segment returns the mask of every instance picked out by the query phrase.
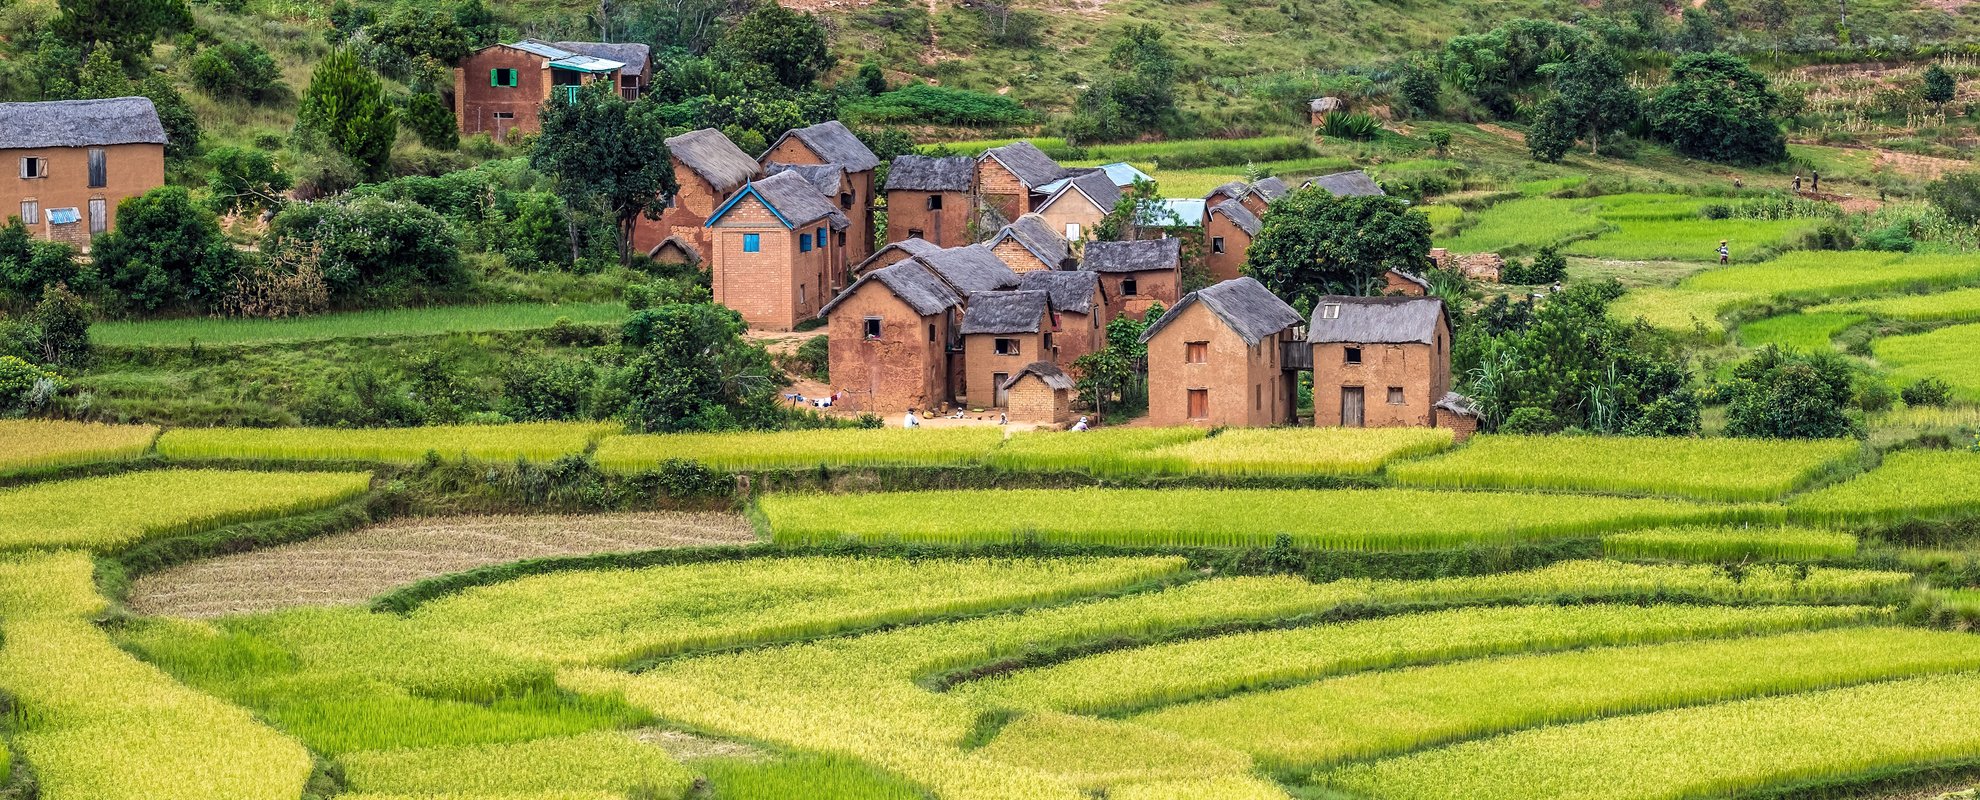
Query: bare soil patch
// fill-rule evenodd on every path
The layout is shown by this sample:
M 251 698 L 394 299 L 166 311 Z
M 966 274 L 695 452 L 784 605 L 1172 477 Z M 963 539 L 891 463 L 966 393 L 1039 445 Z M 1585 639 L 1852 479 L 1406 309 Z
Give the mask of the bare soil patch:
M 1523 144 L 1525 140 L 1525 134 L 1499 125 L 1488 123 L 1480 123 L 1476 127 L 1480 130 Z
M 633 738 L 641 743 L 659 747 L 677 759 L 684 760 L 720 758 L 761 759 L 767 755 L 761 749 L 745 743 L 706 737 L 681 731 L 658 728 L 644 728 L 632 732 Z
M 1881 149 L 1877 149 L 1876 157 L 1879 167 L 1904 176 L 1922 180 L 1936 180 L 1948 172 L 1965 170 L 1971 168 L 1971 162 L 1957 159 L 1911 154 Z
M 481 516 L 408 519 L 279 547 L 196 562 L 140 577 L 132 586 L 128 605 L 142 614 L 202 618 L 299 606 L 357 605 L 389 589 L 429 577 L 528 558 L 712 545 L 743 545 L 757 540 L 749 523 L 738 515 L 714 513 L 654 512 L 648 513 L 556 516 Z

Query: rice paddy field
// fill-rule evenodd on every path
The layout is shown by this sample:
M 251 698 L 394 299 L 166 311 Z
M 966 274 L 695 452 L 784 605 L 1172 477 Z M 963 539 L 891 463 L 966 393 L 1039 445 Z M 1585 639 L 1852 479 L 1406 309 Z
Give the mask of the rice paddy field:
M 46 459 L 99 433 L 121 445 L 75 455 L 93 474 L 25 470 L 0 495 L 0 735 L 17 762 L 0 771 L 0 793 L 54 800 L 785 800 L 1235 800 L 1474 798 L 1669 800 L 1800 791 L 1842 793 L 1863 782 L 1930 767 L 1950 783 L 1980 780 L 1980 633 L 1934 620 L 1980 596 L 1938 566 L 1976 557 L 1947 540 L 1930 560 L 1893 555 L 1891 526 L 1970 520 L 1980 504 L 1980 454 L 1952 450 L 1873 453 L 1861 443 L 1485 436 L 1454 445 L 1446 431 L 1120 429 L 1006 435 L 996 428 L 637 437 L 589 426 L 502 426 L 374 432 L 74 429 L 27 422 L 18 452 Z M 664 489 L 599 514 L 409 515 L 447 507 L 448 490 L 414 482 L 429 452 L 501 462 L 589 453 L 619 481 L 675 458 L 729 470 L 834 468 L 855 488 L 738 495 L 725 510 L 665 510 Z M 349 527 L 291 529 L 281 543 L 213 539 L 219 528 L 356 515 Z M 980 479 L 1061 488 L 894 490 L 873 467 L 973 468 L 905 474 L 933 486 Z
M 609 324 L 618 322 L 627 313 L 623 303 L 534 304 L 515 303 L 474 306 L 453 306 L 352 312 L 274 319 L 235 318 L 231 319 L 199 318 L 97 323 L 89 328 L 92 344 L 111 347 L 141 347 L 246 346 L 357 338 L 392 338 L 478 332 L 546 329 L 564 320 L 574 324 Z
M 1793 251 L 1758 263 L 1745 263 L 1736 257 L 1733 266 L 1711 268 L 1682 279 L 1676 286 L 1654 286 L 1633 290 L 1611 308 L 1619 318 L 1644 318 L 1654 326 L 1678 332 L 1690 332 L 1702 324 L 1713 337 L 1725 332 L 1719 317 L 1742 307 L 1768 303 L 1810 304 L 1826 322 L 1778 323 L 1795 328 L 1832 324 L 1837 318 L 1828 314 L 1878 314 L 1882 303 L 1890 303 L 1890 318 L 1938 320 L 1960 319 L 1962 304 L 1972 301 L 1957 290 L 1980 283 L 1980 260 L 1958 255 L 1913 255 L 1866 251 Z M 1941 306 L 1947 310 L 1937 317 L 1933 312 Z
M 158 427 L 146 425 L 116 425 L 44 420 L 0 420 L 0 477 L 87 463 L 132 460 L 145 455 L 158 435 Z
M 1926 378 L 1935 378 L 1948 384 L 1956 398 L 1968 402 L 1980 401 L 1980 324 L 1961 324 L 1918 334 L 1886 337 L 1873 340 L 1872 349 L 1879 362 L 1888 368 L 1892 380 L 1899 385 L 1909 384 Z

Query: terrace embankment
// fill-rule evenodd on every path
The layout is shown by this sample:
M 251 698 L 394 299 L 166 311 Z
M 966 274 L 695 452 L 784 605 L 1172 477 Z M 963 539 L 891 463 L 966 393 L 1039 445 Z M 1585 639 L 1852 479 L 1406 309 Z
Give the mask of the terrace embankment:
M 202 618 L 304 605 L 354 605 L 393 587 L 434 576 L 528 558 L 755 542 L 750 525 L 739 516 L 719 513 L 648 512 L 631 514 L 449 517 L 408 519 L 298 543 L 191 563 L 140 577 L 131 588 L 129 605 L 142 614 Z

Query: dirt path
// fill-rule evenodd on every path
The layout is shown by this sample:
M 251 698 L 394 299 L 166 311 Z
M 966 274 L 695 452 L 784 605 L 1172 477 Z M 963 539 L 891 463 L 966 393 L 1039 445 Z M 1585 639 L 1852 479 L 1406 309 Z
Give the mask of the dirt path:
M 1521 144 L 1525 144 L 1525 137 L 1523 133 L 1490 123 L 1480 123 L 1476 127 L 1480 130 L 1502 137 Z
M 568 516 L 488 516 L 409 519 L 280 547 L 196 562 L 141 577 L 133 584 L 128 604 L 142 614 L 203 618 L 305 605 L 323 606 L 359 604 L 389 589 L 429 577 L 527 558 L 707 545 L 746 544 L 757 540 L 747 520 L 731 514 L 659 512 L 651 513 Z

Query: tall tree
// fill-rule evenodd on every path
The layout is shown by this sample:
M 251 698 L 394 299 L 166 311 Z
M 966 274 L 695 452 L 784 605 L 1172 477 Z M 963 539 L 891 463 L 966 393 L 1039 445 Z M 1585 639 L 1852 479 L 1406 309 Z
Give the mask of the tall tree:
M 366 179 L 377 180 L 385 177 L 392 147 L 398 132 L 398 112 L 388 98 L 378 76 L 360 64 L 355 54 L 347 48 L 334 51 L 319 62 L 301 102 L 296 129 L 305 138 L 317 139 L 348 158 L 357 166 Z
M 135 66 L 148 56 L 152 42 L 161 35 L 188 29 L 193 25 L 190 10 L 184 0 L 58 0 L 58 14 L 51 28 L 58 37 L 80 46 L 95 44 L 107 45 L 117 60 L 127 66 Z
M 1567 131 L 1566 140 L 1569 145 L 1578 137 L 1587 141 L 1591 155 L 1597 151 L 1602 136 L 1626 128 L 1639 115 L 1640 101 L 1636 92 L 1627 84 L 1623 68 L 1614 54 L 1606 50 L 1591 47 L 1583 49 L 1568 59 L 1544 67 L 1542 71 L 1553 78 L 1556 93 L 1542 107 L 1536 127 Z M 1557 162 L 1562 153 L 1553 151 L 1549 159 L 1540 151 L 1541 142 L 1528 140 L 1537 159 Z
M 1854 432 L 1854 424 L 1846 412 L 1852 397 L 1853 372 L 1848 362 L 1835 353 L 1793 353 L 1770 345 L 1734 369 L 1732 382 L 1724 390 L 1728 403 L 1726 433 L 1731 436 L 1757 438 L 1830 438 L 1847 436 Z
M 1159 130 L 1176 116 L 1175 86 L 1180 72 L 1180 62 L 1168 44 L 1163 41 L 1164 33 L 1160 27 L 1150 24 L 1129 26 L 1115 43 L 1110 53 L 1110 65 L 1120 74 L 1115 79 L 1110 93 L 1124 121 L 1138 132 Z
M 1262 228 L 1248 250 L 1245 271 L 1297 308 L 1310 308 L 1314 300 L 1325 294 L 1367 295 L 1379 293 L 1383 275 L 1389 268 L 1416 271 L 1427 265 L 1432 234 L 1427 218 L 1400 198 L 1385 196 L 1337 197 L 1319 187 L 1303 188 L 1275 201 L 1264 216 Z
M 542 130 L 530 155 L 533 168 L 555 177 L 557 193 L 573 208 L 596 208 L 616 221 L 621 262 L 630 262 L 632 231 L 641 213 L 658 213 L 678 190 L 665 141 L 668 128 L 660 106 L 650 101 L 626 102 L 605 82 L 596 82 L 579 93 L 575 103 L 548 105 L 542 118 Z
M 762 0 L 722 35 L 715 47 L 717 58 L 732 69 L 749 64 L 760 64 L 767 67 L 778 83 L 790 89 L 803 89 L 810 86 L 832 67 L 835 62 L 827 47 L 827 35 L 823 26 L 815 16 L 790 10 L 771 0 Z
M 1771 89 L 1767 79 L 1738 57 L 1723 53 L 1695 53 L 1682 56 L 1672 67 L 1669 83 L 1650 100 L 1645 109 L 1654 133 L 1675 145 L 1680 154 L 1721 163 L 1774 163 L 1786 158 L 1785 136 L 1776 117 L 1782 99 Z

